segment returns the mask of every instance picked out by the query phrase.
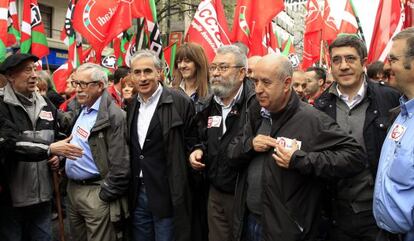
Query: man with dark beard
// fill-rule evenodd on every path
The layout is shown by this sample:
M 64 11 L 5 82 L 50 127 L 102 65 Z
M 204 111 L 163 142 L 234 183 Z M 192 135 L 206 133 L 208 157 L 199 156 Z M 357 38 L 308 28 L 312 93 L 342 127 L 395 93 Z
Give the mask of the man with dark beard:
M 201 143 L 190 155 L 190 163 L 193 169 L 198 170 L 205 170 L 210 184 L 208 203 L 208 215 L 209 237 L 209 241 L 221 240 L 232 241 L 233 201 L 237 172 L 229 168 L 226 150 L 228 145 L 245 123 L 246 112 L 251 101 L 254 97 L 254 91 L 250 83 L 245 76 L 247 57 L 235 46 L 222 46 L 217 51 L 216 55 L 209 68 L 210 76 L 210 85 L 213 96 L 207 101 L 205 106 L 197 115 L 197 124 L 200 131 Z

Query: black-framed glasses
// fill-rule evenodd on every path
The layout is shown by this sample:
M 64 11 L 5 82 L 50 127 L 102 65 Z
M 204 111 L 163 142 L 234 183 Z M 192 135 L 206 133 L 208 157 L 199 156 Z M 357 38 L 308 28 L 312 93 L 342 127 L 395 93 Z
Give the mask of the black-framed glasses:
M 343 61 L 344 59 L 347 64 L 354 64 L 359 58 L 359 57 L 352 55 L 346 55 L 344 56 L 335 56 L 331 59 L 333 64 L 336 65 L 340 65 Z
M 87 88 L 90 84 L 95 84 L 101 82 L 99 81 L 92 81 L 88 82 L 82 81 L 71 81 L 71 84 L 73 88 L 76 88 L 78 86 L 82 89 L 83 89 Z
M 238 66 L 234 65 L 236 66 L 222 65 L 212 65 L 209 67 L 209 71 L 212 72 L 214 72 L 216 70 L 221 73 L 225 72 L 230 68 L 241 68 L 245 66 Z

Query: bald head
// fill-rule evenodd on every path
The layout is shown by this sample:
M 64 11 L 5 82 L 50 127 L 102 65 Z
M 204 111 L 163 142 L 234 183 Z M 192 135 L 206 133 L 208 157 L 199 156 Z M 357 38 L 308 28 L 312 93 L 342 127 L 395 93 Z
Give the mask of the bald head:
M 274 113 L 278 112 L 286 106 L 289 100 L 291 91 L 291 85 L 293 69 L 291 64 L 287 57 L 273 55 L 268 55 L 260 59 L 256 65 L 256 70 L 254 78 L 256 96 L 261 106 Z
M 254 76 L 255 68 L 255 67 L 257 63 L 262 57 L 260 56 L 253 56 L 249 58 L 248 57 L 248 62 L 247 77 L 249 77 L 250 78 Z
M 276 78 L 282 80 L 286 78 L 291 78 L 293 74 L 293 68 L 291 63 L 287 57 L 282 56 L 274 54 L 270 54 L 263 57 L 257 62 L 256 66 L 257 72 L 262 71 L 272 72 Z

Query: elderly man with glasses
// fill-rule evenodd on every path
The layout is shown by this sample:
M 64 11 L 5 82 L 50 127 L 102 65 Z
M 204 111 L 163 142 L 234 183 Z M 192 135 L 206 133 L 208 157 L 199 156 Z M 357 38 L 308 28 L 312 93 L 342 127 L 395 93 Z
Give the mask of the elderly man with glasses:
M 194 170 L 205 170 L 210 186 L 208 201 L 208 215 L 209 237 L 209 241 L 222 240 L 232 241 L 233 206 L 234 200 L 235 185 L 237 177 L 237 171 L 229 166 L 227 154 L 227 147 L 232 139 L 236 136 L 245 123 L 247 109 L 255 95 L 251 82 L 245 76 L 245 70 L 247 63 L 247 59 L 237 46 L 223 46 L 217 49 L 217 53 L 209 68 L 210 74 L 210 85 L 213 95 L 206 103 L 203 109 L 198 114 L 196 118 L 199 127 L 202 144 L 190 156 L 190 163 Z
M 398 99 L 399 94 L 396 90 L 368 78 L 364 72 L 367 59 L 367 50 L 364 42 L 354 35 L 341 35 L 329 47 L 332 64 L 332 72 L 335 82 L 315 101 L 315 107 L 328 114 L 351 136 L 355 138 L 365 151 L 368 157 L 365 161 L 365 170 L 351 178 L 339 179 L 331 185 L 332 227 L 330 235 L 332 240 L 344 241 L 349 240 L 375 240 L 378 230 L 372 212 L 372 206 L 374 183 L 382 144 L 386 136 L 387 130 L 391 123 L 389 110 L 399 105 Z
M 76 144 L 84 149 L 83 156 L 75 160 L 70 158 L 66 160 L 65 171 L 69 180 L 67 189 L 68 193 L 69 207 L 68 213 L 72 237 L 75 241 L 86 240 L 114 240 L 122 234 L 121 230 L 117 229 L 122 215 L 127 213 L 127 200 L 125 196 L 129 183 L 129 174 L 130 170 L 129 153 L 126 136 L 126 114 L 115 103 L 106 90 L 108 83 L 107 75 L 99 65 L 87 63 L 78 67 L 73 76 L 71 84 L 76 90 L 76 97 L 81 107 L 73 126 L 71 143 Z M 124 207 L 123 212 L 120 208 Z

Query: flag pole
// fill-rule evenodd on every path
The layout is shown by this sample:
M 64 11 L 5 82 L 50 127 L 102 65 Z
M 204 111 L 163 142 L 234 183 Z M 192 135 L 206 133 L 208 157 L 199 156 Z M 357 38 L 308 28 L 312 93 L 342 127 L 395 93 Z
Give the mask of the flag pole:
M 323 49 L 323 42 L 324 42 L 322 38 L 322 30 L 320 30 L 320 41 L 321 39 L 320 44 L 320 56 L 319 63 L 319 67 L 322 67 L 322 63 Z
M 49 74 L 51 74 L 51 72 L 49 67 L 48 58 L 46 54 L 45 58 L 47 70 L 48 70 Z
M 357 12 L 355 8 L 352 0 L 349 0 L 353 11 L 355 13 L 355 17 L 357 22 L 358 28 L 359 33 L 360 31 L 360 35 L 363 41 L 366 43 L 366 42 L 362 28 L 360 20 Z

